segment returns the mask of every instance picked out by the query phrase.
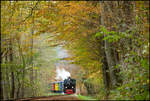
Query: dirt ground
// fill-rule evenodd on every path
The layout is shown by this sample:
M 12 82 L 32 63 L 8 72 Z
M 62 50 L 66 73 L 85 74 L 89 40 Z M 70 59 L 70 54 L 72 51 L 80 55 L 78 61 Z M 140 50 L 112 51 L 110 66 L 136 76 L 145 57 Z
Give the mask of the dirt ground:
M 16 101 L 37 101 L 42 100 L 40 101 L 49 100 L 81 100 L 76 97 L 77 96 L 71 95 L 54 95 L 54 96 L 40 97 L 36 97 L 30 98 L 20 99 Z

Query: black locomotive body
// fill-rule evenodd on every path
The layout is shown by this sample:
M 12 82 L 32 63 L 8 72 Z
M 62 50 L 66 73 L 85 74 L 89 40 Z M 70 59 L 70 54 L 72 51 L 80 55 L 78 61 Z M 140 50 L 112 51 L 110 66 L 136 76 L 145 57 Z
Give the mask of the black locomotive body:
M 64 93 L 67 94 L 72 94 L 76 92 L 76 80 L 75 79 L 71 79 L 70 77 L 64 80 Z

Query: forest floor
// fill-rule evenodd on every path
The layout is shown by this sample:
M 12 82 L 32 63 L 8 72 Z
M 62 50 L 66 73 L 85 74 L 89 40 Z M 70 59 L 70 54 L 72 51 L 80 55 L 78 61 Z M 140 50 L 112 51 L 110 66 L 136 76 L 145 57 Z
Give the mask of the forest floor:
M 53 95 L 53 96 L 39 97 L 28 98 L 20 99 L 16 100 L 19 101 L 28 101 L 26 100 L 31 101 L 35 101 L 42 100 L 40 101 L 47 100 L 80 100 L 77 96 L 71 95 Z

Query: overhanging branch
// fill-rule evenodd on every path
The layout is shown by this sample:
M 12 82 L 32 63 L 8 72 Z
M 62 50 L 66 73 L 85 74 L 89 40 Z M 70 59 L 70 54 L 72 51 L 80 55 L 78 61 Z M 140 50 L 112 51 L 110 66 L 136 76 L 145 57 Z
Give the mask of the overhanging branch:
M 18 24 L 20 24 L 24 22 L 30 17 L 32 16 L 34 10 L 40 1 L 37 1 L 35 5 L 31 10 L 31 13 L 23 20 Z

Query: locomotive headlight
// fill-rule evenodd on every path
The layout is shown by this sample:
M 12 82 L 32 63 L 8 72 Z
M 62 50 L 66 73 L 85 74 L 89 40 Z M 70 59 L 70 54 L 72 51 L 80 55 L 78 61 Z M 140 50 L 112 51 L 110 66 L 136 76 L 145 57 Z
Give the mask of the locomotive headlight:
M 73 85 L 72 88 L 74 88 Z
M 67 88 L 66 86 L 65 88 Z

